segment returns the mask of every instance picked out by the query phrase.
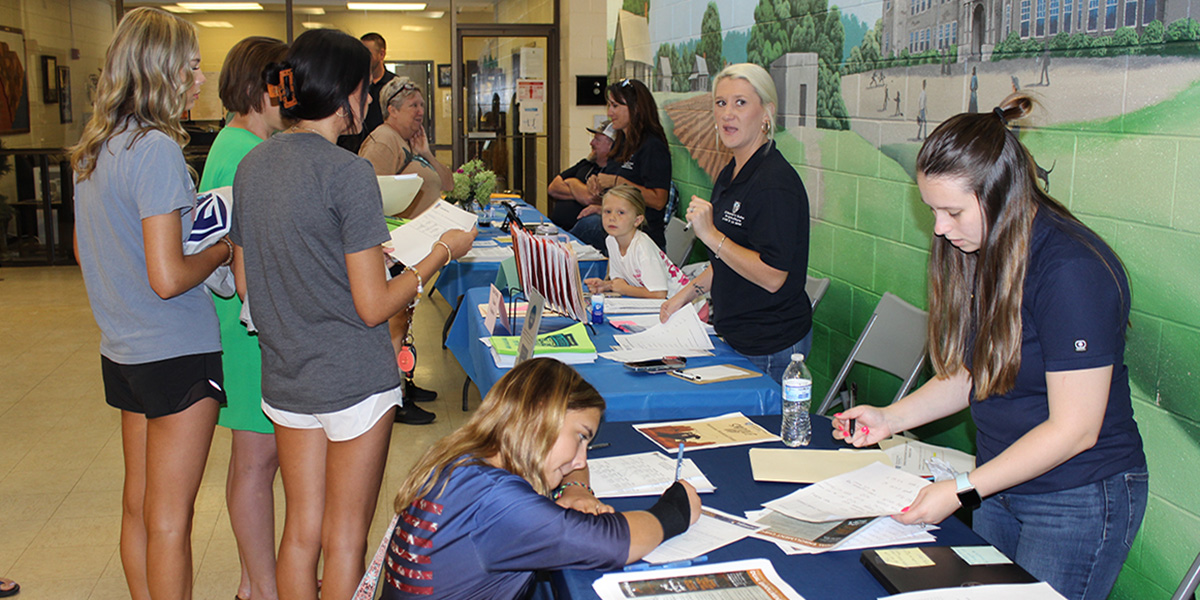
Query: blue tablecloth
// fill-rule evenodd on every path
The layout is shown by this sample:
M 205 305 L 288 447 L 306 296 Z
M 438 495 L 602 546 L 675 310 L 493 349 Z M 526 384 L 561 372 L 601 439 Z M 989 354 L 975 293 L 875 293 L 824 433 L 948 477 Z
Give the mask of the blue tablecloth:
M 767 376 L 701 385 L 691 383 L 668 375 L 636 373 L 613 361 L 600 358 L 593 364 L 577 365 L 576 369 L 604 396 L 608 407 L 606 419 L 614 421 L 639 421 L 705 417 L 738 411 L 748 415 L 780 413 L 780 387 Z M 479 339 L 487 334 L 477 305 L 487 303 L 489 288 L 476 288 L 468 291 L 448 334 L 446 344 L 483 397 L 506 371 L 496 367 L 489 350 Z M 753 370 L 753 366 L 721 340 L 714 339 L 714 356 L 689 358 L 688 367 L 730 364 Z M 606 324 L 595 328 L 591 339 L 599 351 L 606 351 L 615 344 L 614 334 L 621 333 Z M 543 318 L 542 332 L 567 326 L 572 322 L 562 317 Z
M 787 556 L 772 543 L 756 539 L 745 539 L 707 554 L 710 563 L 756 558 L 767 558 L 772 562 L 779 575 L 807 600 L 866 600 L 888 595 L 886 591 L 859 562 L 861 551 L 854 550 L 813 555 Z M 704 505 L 740 516 L 747 510 L 759 509 L 762 503 L 785 495 L 800 487 L 794 484 L 753 482 L 748 452 L 751 447 L 785 447 L 780 443 L 692 451 L 687 453 L 717 488 L 716 493 L 700 495 Z M 661 450 L 626 423 L 609 422 L 602 425 L 594 442 L 611 442 L 610 447 L 588 453 L 593 458 Z M 590 584 L 604 573 L 597 571 L 564 571 L 553 574 L 556 598 L 598 599 Z M 940 525 L 941 529 L 932 532 L 937 539 L 936 545 L 982 545 L 986 543 L 958 519 L 951 516 Z M 815 415 L 812 448 L 829 449 L 837 447 L 831 437 L 829 420 Z M 623 498 L 609 502 L 619 511 L 643 510 L 653 504 L 654 498 Z M 780 416 L 753 417 L 752 419 L 773 432 L 780 427 Z
M 435 283 L 434 287 L 451 306 L 455 306 L 460 298 L 471 288 L 488 286 L 494 282 L 500 268 L 500 261 L 453 261 L 443 268 Z M 580 262 L 581 277 L 586 278 L 592 277 L 603 278 L 607 276 L 607 260 L 602 260 Z M 538 211 L 524 202 L 517 202 L 518 215 L 526 225 L 550 221 Z M 476 240 L 490 240 L 509 235 L 508 231 L 492 226 L 481 226 Z M 498 207 L 494 209 L 499 221 L 503 219 L 503 209 Z

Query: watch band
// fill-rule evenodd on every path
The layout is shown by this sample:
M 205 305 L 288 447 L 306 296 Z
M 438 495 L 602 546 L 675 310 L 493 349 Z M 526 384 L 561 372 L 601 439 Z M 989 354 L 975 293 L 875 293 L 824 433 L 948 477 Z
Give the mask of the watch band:
M 982 500 L 979 494 L 969 480 L 969 473 L 958 473 L 955 479 L 957 490 L 957 495 L 961 505 L 968 510 L 974 510 L 980 506 Z

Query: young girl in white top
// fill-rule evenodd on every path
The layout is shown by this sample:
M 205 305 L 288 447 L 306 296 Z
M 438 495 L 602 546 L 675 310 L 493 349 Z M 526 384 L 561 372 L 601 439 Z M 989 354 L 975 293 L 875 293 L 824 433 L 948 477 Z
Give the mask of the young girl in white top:
M 603 226 L 608 235 L 606 242 L 609 259 L 608 277 L 603 280 L 596 278 L 589 278 L 584 281 L 592 293 L 613 292 L 621 295 L 644 298 L 665 298 L 676 293 L 689 282 L 687 278 L 667 257 L 641 228 L 645 221 L 646 204 L 639 189 L 631 185 L 620 185 L 608 190 L 603 199 Z

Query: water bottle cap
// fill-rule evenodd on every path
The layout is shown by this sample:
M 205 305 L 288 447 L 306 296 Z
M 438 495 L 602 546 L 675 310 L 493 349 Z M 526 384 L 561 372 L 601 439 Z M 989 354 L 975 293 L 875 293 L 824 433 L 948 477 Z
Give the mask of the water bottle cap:
M 791 355 L 791 361 L 794 362 L 802 362 L 804 359 L 805 355 L 801 353 L 795 353 Z

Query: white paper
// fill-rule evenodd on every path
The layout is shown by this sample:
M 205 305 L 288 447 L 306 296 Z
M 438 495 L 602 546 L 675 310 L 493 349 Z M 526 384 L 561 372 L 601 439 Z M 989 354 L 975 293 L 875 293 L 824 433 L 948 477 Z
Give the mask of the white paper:
M 711 351 L 693 349 L 689 350 L 685 349 L 676 349 L 669 352 L 665 352 L 661 350 L 636 350 L 615 350 L 599 353 L 599 357 L 623 363 L 662 359 L 667 356 L 688 357 L 698 357 L 713 356 Z
M 386 216 L 395 215 L 407 209 L 423 184 L 423 178 L 416 174 L 403 174 L 399 175 L 392 175 L 376 176 L 381 191 L 383 214 Z
M 760 530 L 762 526 L 711 508 L 704 508 L 698 521 L 685 532 L 665 542 L 643 557 L 644 561 L 654 564 L 673 562 L 691 559 L 738 541 Z
M 452 229 L 468 231 L 475 227 L 477 220 L 474 214 L 463 210 L 447 202 L 436 202 L 433 206 L 411 221 L 391 232 L 391 242 L 394 248 L 392 255 L 397 261 L 406 265 L 414 266 L 429 255 L 433 246 L 443 233 Z
M 629 298 L 626 297 L 606 297 L 604 301 L 604 310 L 606 315 L 621 314 L 644 314 L 649 313 L 658 314 L 664 299 Z
M 926 460 L 932 457 L 937 457 L 949 463 L 956 472 L 969 472 L 975 468 L 975 457 L 959 450 L 937 446 L 922 442 L 901 437 L 893 437 L 880 442 L 880 447 L 891 459 L 896 468 L 923 477 L 931 476 L 930 468 L 926 465 Z
M 575 251 L 578 261 L 600 261 L 607 260 L 601 251 L 590 245 L 582 243 L 576 240 L 571 240 L 570 245 Z
M 623 350 L 658 350 L 670 352 L 680 349 L 697 349 L 712 350 L 714 346 L 696 312 L 692 305 L 688 304 L 670 316 L 668 321 L 636 334 L 615 336 L 616 341 Z
M 669 582 L 692 577 L 716 577 L 723 580 L 722 574 L 730 574 L 742 579 L 742 574 L 751 571 L 761 573 L 765 580 L 755 577 L 755 588 L 712 589 L 704 593 L 704 598 L 711 600 L 755 598 L 769 598 L 791 600 L 805 600 L 779 576 L 769 560 L 760 558 L 722 563 L 709 563 L 678 569 L 659 569 L 647 571 L 608 573 L 593 582 L 593 590 L 604 600 L 628 600 L 632 598 L 663 598 L 683 595 L 678 591 L 664 591 L 672 589 Z M 638 586 L 639 591 L 633 592 L 628 582 L 650 582 L 664 581 L 664 585 Z M 642 591 L 647 587 L 656 589 Z
M 1015 597 L 1024 600 L 1067 600 L 1046 582 L 1027 584 L 1000 584 L 984 585 L 916 591 L 884 597 L 879 600 L 1010 600 Z
M 1012 564 L 1012 561 L 995 547 L 988 545 L 982 546 L 956 546 L 951 548 L 963 561 L 972 566 L 979 565 Z
M 675 459 L 658 452 L 647 452 L 636 454 L 592 459 L 588 461 L 591 487 L 597 498 L 604 498 L 660 495 L 675 482 Z M 691 459 L 684 458 L 681 478 L 694 486 L 700 494 L 715 491 L 715 487 Z
M 859 517 L 894 515 L 912 503 L 920 489 L 931 483 L 909 473 L 878 463 L 874 463 L 858 470 L 821 481 L 762 505 L 792 517 L 809 521 L 820 522 Z
M 459 259 L 460 262 L 500 262 L 513 256 L 513 251 L 511 247 L 505 246 L 475 246 Z

